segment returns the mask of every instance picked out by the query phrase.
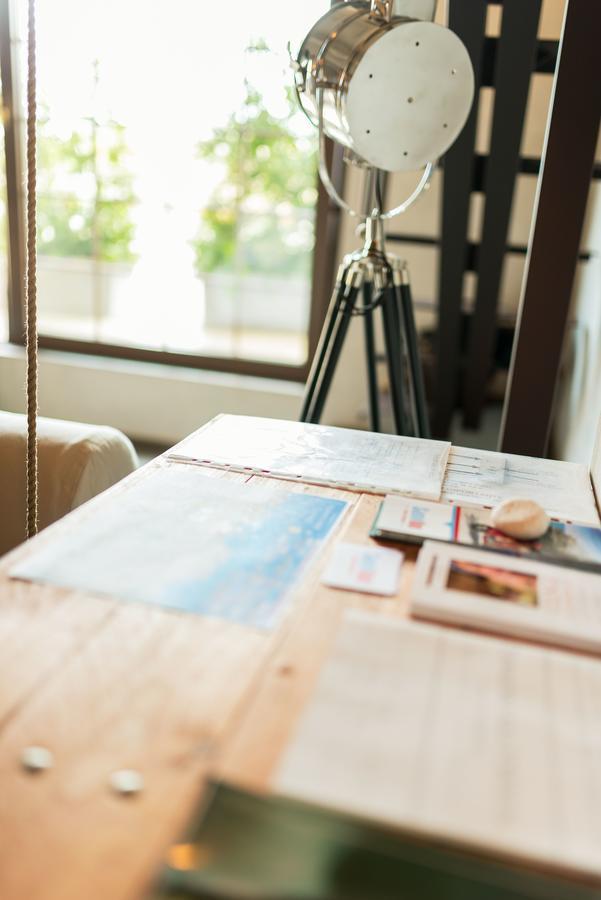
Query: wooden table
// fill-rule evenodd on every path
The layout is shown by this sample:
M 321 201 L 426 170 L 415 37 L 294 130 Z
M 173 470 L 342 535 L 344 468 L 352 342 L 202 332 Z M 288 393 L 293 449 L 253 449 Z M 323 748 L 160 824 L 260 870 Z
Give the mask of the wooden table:
M 176 839 L 201 794 L 209 772 L 254 789 L 268 789 L 271 772 L 309 695 L 345 608 L 356 607 L 403 617 L 416 552 L 408 547 L 399 597 L 386 599 L 328 589 L 319 583 L 319 574 L 328 555 L 328 546 L 302 583 L 291 611 L 276 631 L 267 634 L 227 622 L 175 613 L 53 587 L 11 581 L 6 574 L 12 564 L 36 548 L 66 536 L 105 504 L 118 505 L 122 494 L 141 480 L 152 479 L 160 467 L 175 465 L 162 456 L 4 558 L 0 566 L 0 899 L 5 900 L 127 900 L 144 895 L 172 840 Z M 366 543 L 380 497 L 286 482 L 289 489 L 345 498 L 351 505 L 332 539 Z M 144 777 L 144 791 L 130 798 L 114 794 L 108 783 L 112 772 L 127 768 L 138 770 Z M 54 767 L 35 776 L 24 771 L 19 760 L 24 747 L 41 744 L 54 754 Z M 243 476 L 203 468 L 199 474 L 248 480 Z

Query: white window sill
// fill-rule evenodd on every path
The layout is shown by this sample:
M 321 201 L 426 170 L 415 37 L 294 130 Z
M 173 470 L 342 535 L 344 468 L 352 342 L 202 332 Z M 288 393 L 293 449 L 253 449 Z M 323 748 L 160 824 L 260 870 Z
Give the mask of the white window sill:
M 39 402 L 40 414 L 49 417 L 111 425 L 139 440 L 169 444 L 175 443 L 220 412 L 293 419 L 298 416 L 303 390 L 300 383 L 172 366 L 159 363 L 133 361 L 46 350 L 39 350 L 40 383 Z M 0 342 L 0 409 L 16 412 L 24 411 L 25 358 L 23 348 Z

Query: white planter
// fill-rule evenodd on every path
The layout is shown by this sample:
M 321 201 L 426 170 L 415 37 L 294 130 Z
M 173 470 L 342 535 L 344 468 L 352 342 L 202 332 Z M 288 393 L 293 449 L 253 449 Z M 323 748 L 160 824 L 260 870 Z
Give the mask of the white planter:
M 250 330 L 299 332 L 307 329 L 310 305 L 310 284 L 308 280 L 297 276 L 286 278 L 251 275 L 238 276 L 230 273 L 213 273 L 203 276 L 205 284 L 205 328 L 244 328 Z
M 86 258 L 53 257 L 40 255 L 38 259 L 38 290 L 41 315 L 52 317 L 90 320 L 107 317 L 111 311 L 116 299 L 131 275 L 133 265 L 125 263 L 96 262 Z

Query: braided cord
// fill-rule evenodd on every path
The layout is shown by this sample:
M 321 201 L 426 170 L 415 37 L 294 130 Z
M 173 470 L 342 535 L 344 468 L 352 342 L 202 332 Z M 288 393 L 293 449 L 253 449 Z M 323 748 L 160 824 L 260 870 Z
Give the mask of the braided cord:
M 27 232 L 26 313 L 26 349 L 27 365 L 26 388 L 27 420 L 27 538 L 33 536 L 38 531 L 38 459 L 37 436 L 38 385 L 37 330 L 36 228 L 36 45 L 35 22 L 35 0 L 28 0 L 28 63 L 27 86 Z

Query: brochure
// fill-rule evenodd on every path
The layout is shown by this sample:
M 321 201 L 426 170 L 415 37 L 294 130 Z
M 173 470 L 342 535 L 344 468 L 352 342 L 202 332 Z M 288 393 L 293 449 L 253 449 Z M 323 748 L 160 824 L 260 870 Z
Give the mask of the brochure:
M 522 541 L 512 538 L 493 528 L 490 524 L 490 510 L 481 508 L 387 496 L 381 505 L 370 533 L 372 537 L 388 540 L 422 544 L 426 539 L 457 543 L 570 567 L 601 573 L 601 529 L 556 521 L 552 522 L 547 532 L 538 540 Z
M 534 560 L 507 556 L 457 545 L 426 541 L 421 549 L 416 566 L 411 603 L 411 613 L 417 617 L 597 654 L 601 653 L 601 575 L 564 569 Z

